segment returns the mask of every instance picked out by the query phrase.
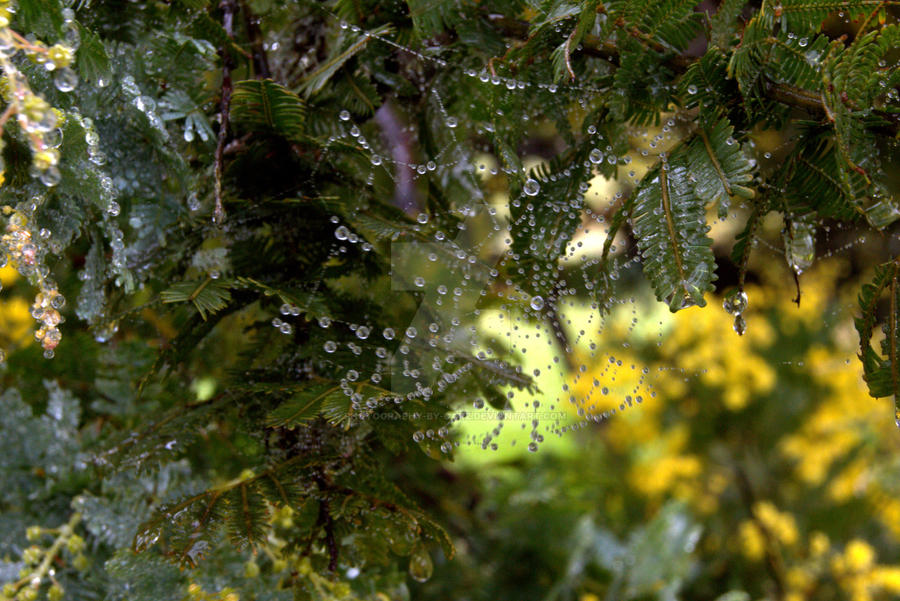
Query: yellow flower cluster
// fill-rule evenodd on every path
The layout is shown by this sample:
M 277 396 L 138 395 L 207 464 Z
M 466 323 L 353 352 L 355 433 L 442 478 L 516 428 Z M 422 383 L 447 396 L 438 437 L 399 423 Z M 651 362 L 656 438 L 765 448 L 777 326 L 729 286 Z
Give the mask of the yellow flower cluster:
M 883 598 L 883 593 L 889 593 L 893 595 L 900 593 L 900 566 L 876 565 L 876 552 L 870 544 L 860 539 L 853 539 L 845 546 L 843 554 L 837 553 L 832 556 L 830 565 L 832 574 L 851 601 L 871 601 L 877 598 Z
M 211 593 L 203 590 L 199 584 L 195 583 L 191 583 L 187 589 L 187 594 L 185 598 L 189 601 L 239 601 L 240 597 L 238 593 L 229 587 L 226 587 L 216 593 Z
M 779 511 L 775 505 L 768 501 L 759 501 L 753 507 L 754 520 L 747 520 L 741 523 L 739 530 L 739 537 L 742 553 L 751 560 L 759 560 L 764 556 L 768 537 L 771 545 L 776 543 L 781 547 L 790 547 L 796 544 L 799 537 L 795 519 L 792 515 L 786 512 Z
M 684 500 L 696 516 L 710 516 L 729 504 L 743 505 L 734 466 L 752 467 L 751 486 L 776 486 L 777 498 L 754 503 L 750 518 L 721 530 L 712 522 L 699 548 L 704 553 L 736 552 L 770 578 L 781 578 L 787 601 L 834 597 L 854 601 L 883 601 L 900 598 L 900 564 L 879 564 L 874 543 L 860 539 L 831 541 L 824 531 L 805 531 L 807 513 L 796 509 L 802 499 L 815 498 L 816 511 L 843 512 L 848 503 L 868 508 L 864 515 L 846 516 L 854 525 L 880 520 L 900 543 L 900 495 L 885 473 L 885 459 L 900 454 L 900 440 L 888 402 L 870 398 L 855 354 L 858 341 L 849 311 L 837 312 L 855 302 L 837 283 L 846 274 L 847 265 L 837 259 L 823 262 L 803 274 L 801 307 L 789 301 L 796 296 L 793 280 L 784 276 L 784 265 L 763 268 L 763 279 L 776 278 L 762 287 L 746 287 L 751 303 L 746 334 L 740 338 L 732 331 L 732 316 L 715 306 L 682 310 L 662 323 L 662 334 L 650 364 L 636 347 L 614 353 L 624 364 L 615 369 L 604 360 L 577 358 L 590 367 L 572 378 L 570 388 L 588 414 L 618 409 L 625 395 L 643 394 L 645 402 L 613 417 L 599 430 L 609 450 L 620 462 L 628 486 L 607 498 L 606 510 L 615 514 L 637 498 L 650 513 L 669 499 Z M 771 359 L 787 343 L 803 353 L 786 356 L 784 365 Z M 759 417 L 761 422 L 735 426 L 737 410 Z M 628 334 L 610 322 L 611 338 L 619 341 Z M 709 432 L 708 425 L 722 422 L 730 430 L 724 434 Z M 650 370 L 629 370 L 627 365 L 644 361 Z M 715 519 L 729 520 L 721 512 Z
M 0 0 L 0 69 L 4 74 L 0 82 L 0 93 L 7 104 L 6 109 L 0 115 L 0 133 L 8 120 L 14 116 L 21 129 L 26 135 L 32 151 L 32 163 L 35 175 L 47 186 L 54 186 L 62 179 L 57 166 L 60 155 L 58 149 L 62 140 L 60 127 L 65 115 L 31 90 L 28 80 L 12 59 L 21 51 L 33 62 L 43 66 L 47 71 L 55 71 L 55 85 L 60 91 L 69 92 L 76 88 L 78 77 L 70 67 L 74 59 L 74 54 L 79 42 L 79 35 L 73 12 L 70 8 L 64 13 L 66 41 L 49 47 L 41 41 L 31 41 L 10 28 L 9 14 L 15 9 L 12 0 Z M 0 163 L 0 179 L 4 168 Z
M 869 601 L 891 598 L 900 593 L 900 565 L 878 565 L 875 549 L 865 540 L 853 539 L 847 543 L 842 552 L 833 549 L 827 534 L 817 531 L 810 534 L 806 548 L 801 547 L 796 523 L 791 515 L 780 511 L 769 502 L 760 502 L 755 507 L 756 521 L 747 520 L 739 526 L 739 539 L 742 552 L 749 560 L 762 561 L 767 549 L 787 564 L 784 573 L 787 588 L 785 601 L 806 601 L 823 581 L 834 580 L 850 601 Z
M 28 226 L 28 218 L 23 214 L 6 205 L 1 211 L 10 217 L 5 232 L 0 238 L 0 260 L 6 262 L 20 273 L 26 275 L 39 289 L 30 311 L 32 317 L 38 322 L 39 326 L 35 333 L 35 338 L 42 344 L 46 358 L 51 358 L 61 339 L 61 333 L 57 326 L 64 320 L 59 311 L 65 304 L 65 298 L 58 291 L 55 284 L 47 276 L 47 271 L 42 262 L 42 252 Z
M 50 545 L 33 544 L 22 551 L 22 561 L 24 565 L 19 572 L 17 580 L 7 582 L 0 587 L 0 601 L 37 601 L 43 587 L 48 601 L 61 601 L 65 591 L 55 577 L 54 564 L 63 561 L 63 551 L 69 556 L 72 567 L 80 571 L 86 570 L 89 566 L 89 562 L 83 553 L 85 540 L 74 531 L 82 516 L 75 512 L 67 523 L 57 528 L 43 528 L 39 526 L 30 526 L 25 533 L 30 542 L 40 542 L 48 536 L 55 538 Z
M 749 324 L 745 335 L 739 337 L 733 332 L 732 316 L 716 307 L 684 309 L 675 315 L 673 329 L 663 346 L 663 352 L 667 360 L 673 361 L 688 374 L 697 374 L 702 385 L 721 390 L 721 401 L 726 408 L 736 411 L 744 408 L 752 396 L 769 393 L 775 386 L 775 371 L 762 354 L 775 338 L 772 328 L 764 318 L 753 319 L 755 309 L 746 314 Z M 672 377 L 658 383 L 668 397 L 684 397 L 687 393 L 683 379 Z M 763 294 L 754 287 L 747 287 L 748 296 L 756 301 Z M 722 346 L 713 342 L 728 340 L 728 350 L 724 353 Z M 754 302 L 753 307 L 758 307 L 759 302 Z

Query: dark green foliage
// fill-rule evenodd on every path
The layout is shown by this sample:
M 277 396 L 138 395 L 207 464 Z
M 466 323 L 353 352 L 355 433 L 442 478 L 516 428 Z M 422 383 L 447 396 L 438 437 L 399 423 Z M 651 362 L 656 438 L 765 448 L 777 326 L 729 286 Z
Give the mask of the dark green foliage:
M 900 352 L 900 304 L 900 291 L 898 287 L 898 267 L 896 260 L 876 267 L 872 282 L 863 286 L 859 300 L 862 315 L 856 320 L 856 328 L 860 337 L 860 349 L 859 356 L 863 364 L 866 382 L 873 397 L 894 396 L 896 401 L 900 392 L 900 364 L 897 357 Z M 873 347 L 872 342 L 875 327 L 881 321 L 884 334 L 880 352 Z M 880 313 L 887 313 L 881 318 L 879 314 L 879 302 L 887 296 L 887 307 Z
M 406 589 L 401 567 L 439 547 L 448 561 L 454 555 L 454 538 L 433 515 L 454 515 L 408 474 L 434 470 L 461 442 L 451 427 L 473 403 L 502 411 L 515 407 L 521 391 L 538 392 L 511 341 L 484 324 L 497 315 L 543 323 L 546 343 L 573 362 L 568 296 L 585 295 L 599 313 L 612 309 L 639 270 L 670 310 L 706 304 L 724 253 L 714 247 L 708 220 L 737 218 L 747 224 L 729 247 L 741 289 L 767 214 L 781 213 L 787 258 L 796 273 L 795 235 L 815 246 L 814 231 L 835 221 L 891 234 L 900 214 L 890 167 L 897 164 L 896 3 L 789 1 L 721 2 L 713 15 L 697 12 L 695 0 L 83 2 L 75 6 L 80 35 L 75 67 L 83 83 L 73 93 L 54 89 L 53 74 L 16 57 L 34 90 L 63 111 L 60 182 L 49 189 L 32 177 L 28 134 L 10 119 L 5 131 L 3 202 L 24 215 L 42 267 L 28 272 L 31 284 L 51 275 L 69 300 L 61 343 L 49 368 L 33 345 L 11 352 L 0 417 L 0 441 L 25 448 L 20 456 L 0 454 L 0 482 L 12 492 L 0 503 L 0 531 L 16 537 L 39 515 L 63 524 L 70 509 L 83 514 L 94 558 L 104 568 L 83 598 L 183 598 L 154 588 L 146 572 L 159 573 L 159 589 L 187 584 L 163 557 L 218 591 L 231 585 L 253 549 L 272 569 L 258 584 L 246 584 L 249 599 L 339 597 L 336 587 L 351 568 L 365 570 L 352 589 L 362 599 Z M 689 574 L 695 527 L 676 504 L 627 538 L 586 522 L 572 544 L 629 598 L 673 598 Z M 897 395 L 898 269 L 895 260 L 880 266 L 860 296 L 860 355 L 872 396 Z M 65 35 L 62 2 L 22 0 L 12 26 L 52 44 Z M 627 184 L 608 206 L 585 197 L 598 174 Z M 823 25 L 837 10 L 860 20 L 851 39 Z M 784 133 L 775 158 L 756 149 L 757 139 L 775 127 Z M 573 259 L 592 227 L 607 236 L 597 254 Z M 531 444 L 561 433 L 559 425 L 533 423 Z M 660 134 L 631 165 L 638 137 Z M 569 598 L 575 592 L 564 580 L 548 598 Z M 880 351 L 872 344 L 876 323 L 886 323 Z M 636 555 L 658 559 L 625 566 L 621 557 Z M 488 449 L 500 428 L 473 443 Z M 576 400 L 549 391 L 547 404 Z M 211 218 L 220 200 L 226 217 L 220 224 Z M 0 556 L 18 548 L 0 536 Z
M 277 133 L 290 140 L 298 140 L 303 133 L 304 105 L 300 99 L 282 86 L 270 80 L 250 80 L 236 82 L 231 100 L 231 119 L 238 127 L 253 131 L 269 131 Z

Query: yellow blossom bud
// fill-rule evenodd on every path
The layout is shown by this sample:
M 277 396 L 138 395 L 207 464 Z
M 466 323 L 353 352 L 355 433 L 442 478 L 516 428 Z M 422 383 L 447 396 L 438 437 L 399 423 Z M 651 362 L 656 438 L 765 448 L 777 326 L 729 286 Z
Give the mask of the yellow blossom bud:
M 858 539 L 854 539 L 848 543 L 845 549 L 846 566 L 849 571 L 860 572 L 866 570 L 872 566 L 875 558 L 875 553 L 873 548 L 865 541 Z
M 36 564 L 40 562 L 43 552 L 38 546 L 32 546 L 24 550 L 22 557 L 26 564 L 32 565 Z
M 334 597 L 341 598 L 349 596 L 351 592 L 351 588 L 349 584 L 345 582 L 339 582 L 334 585 L 333 589 Z
M 47 590 L 47 595 L 48 601 L 61 601 L 64 595 L 64 591 L 59 584 L 54 584 Z
M 79 553 L 83 550 L 85 541 L 82 537 L 74 533 L 67 541 L 67 547 L 68 551 L 74 555 Z
M 246 562 L 244 566 L 244 577 L 252 579 L 258 577 L 260 573 L 260 569 L 258 565 L 255 561 L 251 560 Z
M 55 149 L 47 149 L 35 153 L 33 160 L 33 164 L 40 170 L 45 170 L 51 166 L 56 165 L 59 159 L 59 152 Z
M 38 590 L 34 588 L 28 587 L 20 590 L 18 596 L 24 601 L 36 601 L 38 594 Z
M 72 564 L 75 569 L 79 571 L 84 571 L 88 569 L 89 565 L 89 561 L 86 556 L 82 554 L 78 554 L 73 560 Z
M 30 121 L 37 122 L 42 120 L 45 114 L 50 108 L 47 102 L 38 96 L 31 94 L 26 97 L 23 103 L 23 112 L 26 118 Z
M 48 54 L 48 59 L 53 62 L 57 69 L 60 69 L 71 65 L 74 55 L 72 48 L 60 44 L 56 44 L 49 49 Z
M 827 553 L 830 547 L 830 543 L 827 535 L 822 532 L 816 530 L 810 537 L 810 544 L 809 542 L 811 556 L 819 557 Z

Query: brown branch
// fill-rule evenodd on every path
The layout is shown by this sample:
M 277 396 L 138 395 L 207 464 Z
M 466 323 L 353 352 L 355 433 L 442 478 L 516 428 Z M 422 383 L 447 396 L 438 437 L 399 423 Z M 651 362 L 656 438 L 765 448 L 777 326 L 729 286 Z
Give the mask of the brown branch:
M 222 185 L 223 159 L 229 126 L 229 116 L 231 96 L 233 88 L 231 74 L 234 64 L 233 58 L 230 53 L 229 42 L 234 40 L 234 16 L 237 9 L 236 0 L 222 0 L 219 5 L 223 12 L 223 27 L 226 33 L 228 40 L 224 43 L 221 51 L 223 63 L 222 92 L 220 107 L 220 123 L 215 154 L 215 169 L 214 182 L 215 204 L 213 220 L 216 225 L 221 225 L 224 221 L 225 216 L 222 199 Z
M 767 82 L 765 90 L 767 96 L 773 100 L 782 104 L 802 109 L 821 117 L 827 116 L 827 108 L 820 96 L 816 93 L 783 83 Z M 587 34 L 581 41 L 582 52 L 586 55 L 602 59 L 617 67 L 620 63 L 620 52 L 615 43 Z M 529 23 L 497 14 L 485 15 L 489 21 L 506 36 L 525 40 L 529 39 Z M 873 127 L 874 131 L 894 137 L 900 132 L 900 116 L 892 113 L 875 110 L 874 114 L 887 122 L 887 125 Z M 676 74 L 682 74 L 698 59 L 673 53 L 665 57 L 664 64 Z M 639 30 L 631 29 L 626 32 L 645 43 L 649 49 L 664 54 L 670 53 L 664 46 L 648 38 Z
M 247 2 L 243 0 L 241 2 L 241 9 L 244 19 L 250 46 L 253 66 L 256 77 L 260 79 L 267 79 L 272 77 L 271 71 L 262 41 L 262 33 L 259 24 L 259 18 L 254 15 L 250 9 Z
M 338 549 L 334 532 L 334 525 L 329 506 L 327 495 L 319 504 L 319 512 L 317 520 L 318 524 L 324 527 L 327 547 L 329 554 L 329 559 L 328 570 L 333 573 L 337 570 L 338 554 Z M 324 493 L 329 487 L 325 480 L 324 476 L 320 475 L 314 478 L 320 491 Z

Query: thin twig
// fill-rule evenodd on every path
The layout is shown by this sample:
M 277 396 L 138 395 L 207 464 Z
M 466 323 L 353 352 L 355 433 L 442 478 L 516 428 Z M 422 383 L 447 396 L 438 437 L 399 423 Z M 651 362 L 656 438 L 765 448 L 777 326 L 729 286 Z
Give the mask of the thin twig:
M 250 9 L 247 2 L 242 0 L 241 7 L 250 44 L 255 75 L 260 79 L 267 79 L 272 77 L 270 68 L 263 44 L 262 39 L 262 33 L 259 24 L 259 18 L 254 15 Z
M 327 497 L 321 501 L 319 506 L 318 523 L 324 527 L 329 556 L 328 570 L 333 573 L 337 570 L 338 554 L 338 549 L 335 537 L 333 520 L 330 511 L 328 499 Z M 325 480 L 324 476 L 318 475 L 315 480 L 320 491 L 324 493 L 329 487 Z
M 229 42 L 234 39 L 234 16 L 237 9 L 236 0 L 222 0 L 219 5 L 223 12 L 223 27 L 229 40 L 224 43 L 221 51 L 223 63 L 222 94 L 220 105 L 220 123 L 215 154 L 215 168 L 214 183 L 215 205 L 213 217 L 213 222 L 217 225 L 221 225 L 224 221 L 225 216 L 222 199 L 223 155 L 228 133 L 230 104 L 233 87 L 231 76 L 231 72 L 234 66 L 232 57 L 230 53 Z
M 826 115 L 826 104 L 813 92 L 783 83 L 768 82 L 764 90 L 768 97 L 782 104 L 803 109 L 811 113 L 822 116 Z M 587 35 L 582 38 L 581 44 L 582 52 L 586 55 L 602 59 L 617 67 L 620 63 L 620 52 L 618 47 L 608 39 L 604 40 L 592 35 Z M 628 33 L 644 42 L 651 49 L 664 55 L 664 64 L 676 74 L 684 73 L 698 59 L 680 54 L 671 53 L 665 48 L 632 28 Z M 529 39 L 529 23 L 501 15 L 491 14 L 486 16 L 490 23 L 506 36 L 525 40 Z M 896 114 L 874 109 L 873 114 L 886 121 L 886 125 L 874 126 L 870 129 L 895 137 L 900 129 L 900 118 Z
M 756 513 L 755 509 L 756 501 L 750 480 L 743 468 L 736 464 L 734 468 L 741 499 L 754 523 L 759 529 L 763 536 L 765 543 L 764 551 L 766 560 L 765 564 L 774 584 L 775 590 L 775 600 L 782 601 L 785 597 L 786 586 L 784 565 L 775 549 L 775 538 Z

